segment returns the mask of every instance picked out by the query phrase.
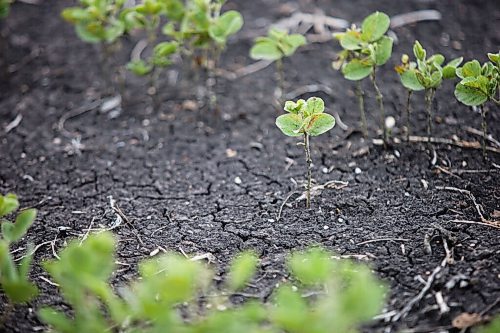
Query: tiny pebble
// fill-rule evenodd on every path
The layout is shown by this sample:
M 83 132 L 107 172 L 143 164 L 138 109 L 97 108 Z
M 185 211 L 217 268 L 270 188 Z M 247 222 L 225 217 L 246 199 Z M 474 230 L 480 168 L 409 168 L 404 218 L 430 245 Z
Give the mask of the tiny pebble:
M 273 219 L 270 219 L 266 220 L 270 223 L 272 223 L 276 221 Z
M 362 172 L 362 171 L 358 166 L 357 169 L 356 167 L 354 171 L 355 173 L 356 174 L 361 174 Z
M 326 174 L 328 173 L 328 168 L 324 167 L 323 166 L 322 171 L 325 175 Z
M 397 149 L 396 151 L 395 149 L 394 154 L 397 158 L 401 158 L 399 157 L 401 156 L 399 151 Z
M 338 222 L 342 223 L 345 221 L 341 218 L 338 218 Z
M 239 185 L 242 184 L 242 181 L 240 177 L 235 177 L 234 181 L 236 185 L 237 184 Z
M 329 228 L 326 224 L 323 228 L 324 230 L 328 230 Z

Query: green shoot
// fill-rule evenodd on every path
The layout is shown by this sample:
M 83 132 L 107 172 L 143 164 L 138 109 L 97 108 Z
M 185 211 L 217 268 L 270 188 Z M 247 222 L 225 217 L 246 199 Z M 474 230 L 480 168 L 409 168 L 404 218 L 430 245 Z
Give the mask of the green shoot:
M 8 194 L 4 196 L 0 194 L 0 223 L 1 227 L 0 250 L 0 290 L 4 292 L 8 299 L 13 303 L 23 303 L 27 302 L 37 295 L 38 291 L 37 287 L 29 281 L 28 276 L 30 264 L 32 259 L 31 248 L 29 248 L 27 253 L 21 261 L 19 266 L 16 265 L 10 253 L 10 246 L 24 237 L 27 231 L 34 221 L 36 217 L 36 209 L 26 209 L 17 214 L 14 222 L 9 221 L 4 218 L 18 210 L 19 204 L 17 197 L 13 194 Z
M 179 44 L 183 46 L 183 53 L 192 58 L 196 50 L 201 50 L 205 55 L 205 65 L 208 74 L 207 85 L 209 104 L 211 109 L 216 109 L 217 97 L 215 91 L 216 83 L 215 69 L 219 60 L 221 52 L 225 49 L 228 39 L 242 28 L 243 24 L 243 17 L 239 12 L 232 10 L 222 13 L 222 7 L 227 0 L 197 0 L 193 1 L 188 1 L 185 8 L 181 11 L 180 6 L 176 6 L 178 13 L 177 18 L 181 22 L 170 22 L 163 27 L 163 33 L 174 38 Z
M 51 326 L 51 332 L 68 333 L 143 332 L 147 333 L 160 332 L 236 332 L 240 333 L 273 332 L 297 333 L 302 332 L 327 333 L 334 327 L 340 332 L 359 332 L 362 324 L 367 322 L 382 309 L 385 289 L 367 267 L 347 261 L 332 260 L 332 254 L 320 248 L 292 253 L 287 262 L 290 279 L 296 283 L 285 282 L 276 289 L 270 302 L 256 301 L 231 302 L 229 297 L 246 288 L 254 277 L 259 260 L 253 253 L 245 252 L 236 257 L 230 265 L 225 283 L 219 284 L 213 280 L 214 273 L 200 262 L 190 260 L 172 252 L 162 256 L 143 261 L 139 265 L 139 278 L 115 292 L 109 282 L 115 268 L 114 256 L 116 241 L 109 232 L 91 235 L 82 243 L 74 241 L 60 253 L 60 260 L 49 261 L 44 265 L 53 279 L 59 286 L 65 301 L 72 308 L 71 315 L 49 307 L 42 308 L 38 314 L 42 321 Z M 300 296 L 310 290 L 319 291 L 317 296 L 310 298 Z
M 346 79 L 353 81 L 358 81 L 356 93 L 358 100 L 362 125 L 362 131 L 365 137 L 368 135 L 364 105 L 364 95 L 360 81 L 369 76 L 375 91 L 380 113 L 381 125 L 383 131 L 384 143 L 386 140 L 385 119 L 385 111 L 383 101 L 383 96 L 378 86 L 376 78 L 376 68 L 383 65 L 390 59 L 392 53 L 393 39 L 385 35 L 389 28 L 390 24 L 390 19 L 385 13 L 375 12 L 364 19 L 361 28 L 358 28 L 354 25 L 344 33 L 338 33 L 333 35 L 339 40 L 340 44 L 344 50 L 339 55 L 338 60 L 333 63 L 334 69 L 340 70 Z
M 427 52 L 418 41 L 415 41 L 413 52 L 417 62 L 410 61 L 409 55 L 403 55 L 402 60 L 402 64 L 396 67 L 396 71 L 399 73 L 402 85 L 408 90 L 408 94 L 411 95 L 411 92 L 425 90 L 425 106 L 427 117 L 427 130 L 428 142 L 430 145 L 430 140 L 432 133 L 432 106 L 436 91 L 442 84 L 443 79 L 452 79 L 456 77 L 457 68 L 463 60 L 462 57 L 454 59 L 443 66 L 445 59 L 443 55 L 437 54 L 427 57 Z M 409 116 L 410 118 L 410 98 L 408 98 L 406 107 L 408 123 L 407 134 L 407 139 L 409 139 L 410 128 Z
M 285 135 L 293 137 L 303 136 L 303 142 L 307 166 L 306 207 L 310 209 L 311 195 L 312 161 L 310 147 L 310 137 L 320 135 L 328 131 L 334 127 L 335 123 L 335 118 L 329 114 L 324 113 L 325 106 L 323 99 L 316 97 L 311 97 L 306 101 L 301 99 L 296 102 L 287 101 L 283 109 L 289 113 L 281 116 L 276 119 L 276 125 Z
M 100 45 L 101 49 L 101 67 L 108 90 L 113 86 L 115 72 L 108 70 L 114 67 L 111 61 L 113 55 L 119 47 L 118 43 L 119 39 L 125 32 L 125 22 L 120 19 L 120 11 L 124 8 L 125 0 L 80 0 L 80 6 L 67 8 L 62 11 L 61 16 L 67 21 L 75 26 L 75 30 L 79 38 L 86 42 Z
M 271 28 L 268 33 L 268 36 L 264 37 L 258 37 L 250 51 L 250 57 L 255 60 L 263 60 L 274 61 L 276 64 L 276 68 L 278 76 L 278 96 L 283 96 L 284 92 L 285 77 L 283 65 L 283 58 L 292 56 L 296 51 L 300 47 L 307 44 L 307 42 L 304 36 L 300 34 L 290 34 L 286 31 L 278 30 L 280 29 Z
M 480 108 L 482 119 L 482 131 L 483 129 L 482 143 L 483 157 L 486 157 L 487 119 L 487 109 L 483 106 L 486 102 L 490 101 L 500 105 L 500 50 L 497 54 L 488 53 L 489 62 L 487 62 L 481 66 L 477 60 L 473 60 L 466 63 L 462 67 L 457 69 L 456 74 L 461 80 L 456 86 L 454 96 L 462 103 L 468 106 L 476 106 Z M 495 97 L 498 93 L 498 99 Z

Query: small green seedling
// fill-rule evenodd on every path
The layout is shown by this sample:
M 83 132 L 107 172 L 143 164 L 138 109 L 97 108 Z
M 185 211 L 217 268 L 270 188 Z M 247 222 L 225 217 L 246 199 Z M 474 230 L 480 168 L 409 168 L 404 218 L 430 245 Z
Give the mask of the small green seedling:
M 28 276 L 30 266 L 32 258 L 31 249 L 30 247 L 27 253 L 21 261 L 19 266 L 16 265 L 10 253 L 10 246 L 24 237 L 27 231 L 34 221 L 36 217 L 36 209 L 26 209 L 17 214 L 14 222 L 6 220 L 7 216 L 13 213 L 18 209 L 19 205 L 17 197 L 13 194 L 8 194 L 4 196 L 0 194 L 0 223 L 1 227 L 0 250 L 0 290 L 4 292 L 8 299 L 13 303 L 24 303 L 32 299 L 38 292 L 37 287 L 29 281 Z
M 0 0 L 0 19 L 7 17 L 9 15 L 10 9 L 11 0 Z
M 292 56 L 298 48 L 307 44 L 306 38 L 300 34 L 290 34 L 286 31 L 280 30 L 275 28 L 271 28 L 268 33 L 268 36 L 264 37 L 258 37 L 250 51 L 250 57 L 255 60 L 263 60 L 274 61 L 276 64 L 276 68 L 278 76 L 278 85 L 279 91 L 277 95 L 281 97 L 284 93 L 285 75 L 283 65 L 283 58 Z
M 409 139 L 410 127 L 410 105 L 411 95 L 413 91 L 418 91 L 425 90 L 425 99 L 427 118 L 427 132 L 429 145 L 432 132 L 432 105 L 435 95 L 436 90 L 441 86 L 443 79 L 452 79 L 456 77 L 457 68 L 463 61 L 462 57 L 454 59 L 443 66 L 445 59 L 443 55 L 437 54 L 427 57 L 427 52 L 418 41 L 415 41 L 413 52 L 417 62 L 410 61 L 409 55 L 402 55 L 402 64 L 396 67 L 396 71 L 399 73 L 402 84 L 408 91 L 408 95 L 406 108 L 407 116 L 407 140 Z
M 242 27 L 244 22 L 242 16 L 239 12 L 232 10 L 222 13 L 222 7 L 227 0 L 194 0 L 187 2 L 185 7 L 182 11 L 180 6 L 175 7 L 178 12 L 177 19 L 181 22 L 173 21 L 168 23 L 162 28 L 163 33 L 174 38 L 183 48 L 182 53 L 192 59 L 197 50 L 203 51 L 208 75 L 207 84 L 209 103 L 211 109 L 216 109 L 217 97 L 215 92 L 216 82 L 215 69 L 219 60 L 221 52 L 225 49 L 229 37 L 237 33 Z
M 75 30 L 79 38 L 84 41 L 89 43 L 98 44 L 101 49 L 101 69 L 107 84 L 107 90 L 113 87 L 115 70 L 110 71 L 114 66 L 111 62 L 112 57 L 119 47 L 119 40 L 125 32 L 125 22 L 120 19 L 120 13 L 124 6 L 126 0 L 80 0 L 80 6 L 67 8 L 62 11 L 61 16 L 67 21 L 75 26 Z
M 229 298 L 247 288 L 257 271 L 259 260 L 253 253 L 247 252 L 238 255 L 230 265 L 224 283 L 215 281 L 213 272 L 199 261 L 193 261 L 174 253 L 168 253 L 139 263 L 139 277 L 128 285 L 113 289 L 109 282 L 115 268 L 115 255 L 116 241 L 109 232 L 91 235 L 82 243 L 73 240 L 60 254 L 60 260 L 47 261 L 44 266 L 59 287 L 66 303 L 72 308 L 71 315 L 59 310 L 47 307 L 41 309 L 38 314 L 42 321 L 51 326 L 51 331 L 56 333 L 155 332 L 182 332 L 186 333 L 213 332 L 263 333 L 277 332 L 300 333 L 306 332 L 329 333 L 334 326 L 338 332 L 358 333 L 361 324 L 366 323 L 382 309 L 385 289 L 367 267 L 347 261 L 333 260 L 331 253 L 319 248 L 293 253 L 287 262 L 291 282 L 282 283 L 273 294 L 271 301 L 247 300 L 231 302 Z M 304 298 L 303 294 L 312 291 L 317 292 L 316 297 Z
M 473 60 L 465 63 L 463 67 L 457 69 L 456 73 L 461 80 L 456 86 L 454 94 L 459 101 L 464 104 L 470 106 L 476 106 L 480 108 L 482 119 L 482 128 L 483 132 L 482 141 L 483 156 L 486 157 L 487 119 L 487 108 L 483 107 L 486 102 L 491 101 L 500 106 L 500 50 L 497 54 L 488 53 L 489 62 L 487 62 L 481 66 L 477 60 Z M 495 97 L 498 93 L 498 99 Z
M 356 94 L 358 98 L 363 134 L 368 135 L 364 103 L 364 93 L 360 81 L 369 76 L 376 93 L 376 98 L 379 106 L 381 123 L 381 129 L 383 130 L 384 142 L 386 141 L 385 118 L 385 111 L 383 101 L 383 96 L 378 86 L 376 79 L 376 68 L 383 65 L 391 58 L 393 43 L 393 39 L 385 35 L 389 28 L 390 24 L 390 18 L 385 13 L 379 12 L 375 12 L 364 19 L 361 28 L 358 28 L 354 25 L 344 33 L 337 33 L 333 35 L 339 40 L 340 44 L 344 50 L 339 55 L 338 60 L 333 63 L 334 70 L 340 70 L 346 79 L 357 82 Z
M 307 208 L 310 208 L 311 195 L 312 161 L 310 147 L 310 137 L 320 135 L 328 131 L 334 127 L 335 123 L 335 118 L 329 114 L 324 113 L 325 106 L 323 99 L 316 97 L 311 97 L 306 101 L 301 99 L 296 102 L 287 101 L 283 109 L 289 113 L 279 116 L 276 120 L 276 125 L 285 135 L 293 137 L 303 136 L 305 153 L 307 166 L 306 205 Z
M 172 58 L 178 51 L 178 43 L 175 41 L 157 43 L 159 28 L 162 17 L 168 16 L 169 10 L 175 10 L 177 2 L 173 1 L 147 0 L 142 3 L 130 8 L 127 8 L 121 12 L 120 19 L 125 23 L 126 31 L 128 32 L 136 30 L 145 30 L 147 37 L 147 42 L 149 46 L 155 45 L 150 56 L 146 59 L 134 59 L 127 64 L 127 69 L 138 76 L 149 76 L 149 85 L 148 94 L 152 96 L 154 109 L 157 105 L 156 94 L 159 89 L 158 84 L 158 78 L 162 69 L 166 68 L 172 64 Z

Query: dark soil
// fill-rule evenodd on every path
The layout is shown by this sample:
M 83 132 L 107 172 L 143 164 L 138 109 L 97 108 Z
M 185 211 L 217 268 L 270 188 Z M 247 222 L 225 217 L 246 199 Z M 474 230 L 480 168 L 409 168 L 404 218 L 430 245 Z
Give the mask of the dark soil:
M 159 247 L 194 254 L 212 253 L 222 274 L 228 260 L 242 249 L 253 249 L 261 256 L 261 278 L 248 292 L 269 296 L 277 282 L 286 277 L 283 262 L 289 251 L 317 243 L 342 255 L 360 255 L 391 288 L 386 310 L 400 310 L 424 287 L 417 277 L 427 278 L 444 257 L 443 238 L 452 246 L 455 262 L 445 268 L 423 300 L 403 319 L 391 326 L 393 332 L 409 327 L 422 332 L 459 332 L 450 328 L 452 318 L 463 312 L 500 313 L 500 303 L 490 307 L 500 296 L 500 249 L 499 230 L 485 225 L 454 223 L 449 220 L 479 221 L 477 210 L 469 196 L 458 192 L 440 190 L 439 185 L 469 190 L 483 208 L 486 219 L 498 218 L 500 191 L 500 154 L 490 153 L 490 161 L 483 161 L 480 150 L 436 144 L 438 169 L 429 167 L 429 154 L 424 144 L 393 144 L 387 150 L 363 140 L 358 132 L 337 127 L 328 134 L 312 139 L 315 183 L 320 184 L 333 180 L 350 182 L 344 189 L 327 189 L 314 199 L 312 209 L 307 211 L 294 193 L 277 221 L 278 210 L 290 191 L 300 191 L 305 169 L 304 154 L 294 138 L 285 138 L 274 125 L 273 92 L 275 85 L 272 67 L 234 81 L 218 79 L 220 114 L 212 115 L 202 103 L 194 112 L 185 101 L 196 101 L 196 81 L 163 86 L 160 109 L 152 112 L 143 80 L 129 78 L 123 111 L 115 118 L 96 109 L 68 119 L 63 130 L 58 124 L 62 116 L 88 104 L 104 90 L 96 49 L 78 40 L 70 26 L 59 19 L 58 13 L 72 2 L 51 0 L 35 5 L 16 3 L 9 18 L 1 24 L 4 47 L 1 57 L 0 106 L 0 192 L 16 192 L 24 205 L 39 208 L 39 218 L 20 247 L 27 242 L 38 244 L 55 239 L 55 250 L 61 250 L 70 239 L 83 235 L 93 220 L 94 226 L 110 227 L 115 219 L 107 197 L 111 196 L 133 223 L 135 231 L 126 226 L 114 229 L 120 241 L 117 260 L 132 266 L 122 266 L 113 283 L 124 283 L 135 276 L 135 264 Z M 437 9 L 444 15 L 440 22 L 424 22 L 395 29 L 398 39 L 392 60 L 378 73 L 388 114 L 397 118 L 398 128 L 407 122 L 402 111 L 406 95 L 392 69 L 417 38 L 431 53 L 440 52 L 450 59 L 461 55 L 486 60 L 486 52 L 496 51 L 500 43 L 499 28 L 500 8 L 496 0 L 390 1 L 301 1 L 286 3 L 273 0 L 234 1 L 229 5 L 243 12 L 246 23 L 242 32 L 231 41 L 220 65 L 230 71 L 251 63 L 247 55 L 254 36 L 296 7 L 309 13 L 321 8 L 326 14 L 357 22 L 375 9 L 394 15 L 420 9 Z M 358 126 L 358 111 L 352 85 L 331 69 L 330 63 L 339 47 L 334 42 L 311 44 L 285 63 L 290 90 L 316 82 L 332 87 L 333 95 L 319 93 L 332 113 L 336 111 L 350 128 Z M 480 130 L 480 116 L 453 99 L 453 84 L 447 81 L 437 95 L 434 136 L 476 141 L 481 138 L 467 131 L 467 125 Z M 41 295 L 27 306 L 19 306 L 7 320 L 5 332 L 29 332 L 42 329 L 35 312 L 43 304 L 62 305 L 55 288 L 40 278 L 49 276 L 39 267 L 42 260 L 54 258 L 49 244 L 36 252 L 33 278 L 42 290 Z M 415 94 L 412 121 L 414 134 L 425 135 L 425 123 L 422 94 Z M 371 86 L 366 85 L 371 137 L 377 137 L 378 114 Z M 487 114 L 492 136 L 500 139 L 499 110 L 494 108 Z M 441 316 L 434 295 L 440 290 L 452 311 Z M 2 128 L 21 113 L 23 121 L 7 135 Z M 118 57 L 125 62 L 135 42 L 126 41 Z M 380 332 L 392 325 L 379 320 L 365 331 Z M 432 253 L 426 252 L 425 235 L 431 236 Z M 402 239 L 361 244 L 379 238 Z M 464 281 L 448 288 L 447 281 Z M 369 147 L 369 154 L 359 154 L 364 147 Z M 5 308 L 5 299 L 0 299 L 0 309 Z

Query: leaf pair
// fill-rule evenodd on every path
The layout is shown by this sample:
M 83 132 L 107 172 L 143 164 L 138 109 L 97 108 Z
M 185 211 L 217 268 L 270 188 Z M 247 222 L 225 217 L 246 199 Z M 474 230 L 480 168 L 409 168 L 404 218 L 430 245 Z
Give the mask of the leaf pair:
M 457 75 L 461 80 L 456 86 L 454 94 L 459 101 L 464 104 L 470 106 L 478 106 L 483 104 L 489 100 L 495 100 L 495 95 L 500 84 L 500 52 L 497 54 L 488 54 L 490 61 L 483 64 L 482 67 L 478 60 L 473 60 L 466 63 L 462 67 L 457 70 Z
M 293 55 L 299 47 L 304 45 L 307 43 L 305 37 L 300 34 L 290 34 L 286 31 L 272 28 L 268 31 L 268 36 L 264 37 L 258 37 L 250 51 L 250 58 L 257 60 L 264 60 L 275 61 Z
M 285 135 L 293 137 L 304 135 L 317 136 L 323 134 L 335 126 L 335 118 L 329 114 L 323 112 L 325 108 L 323 99 L 316 97 L 311 97 L 306 101 L 301 99 L 296 102 L 288 101 L 285 104 L 284 110 L 290 113 L 279 116 L 276 120 L 276 125 Z
M 123 35 L 126 29 L 126 25 L 124 21 L 120 20 L 119 13 L 124 5 L 124 1 L 108 0 L 88 0 L 81 2 L 81 7 L 73 7 L 67 8 L 62 11 L 61 16 L 67 21 L 75 25 L 76 32 L 80 39 L 86 42 L 93 43 L 105 42 L 110 43 L 116 41 L 119 37 Z
M 127 69 L 133 72 L 135 75 L 142 76 L 146 75 L 150 73 L 156 68 L 163 68 L 167 67 L 172 64 L 172 58 L 178 51 L 178 44 L 175 40 L 170 42 L 162 42 L 156 45 L 150 58 L 146 60 L 142 60 L 142 59 L 129 62 L 127 65 Z
M 364 19 L 360 30 L 354 26 L 343 33 L 333 34 L 339 41 L 344 51 L 339 54 L 339 60 L 333 63 L 333 67 L 341 70 L 346 79 L 354 81 L 362 80 L 371 74 L 375 67 L 383 65 L 389 60 L 392 53 L 393 39 L 385 35 L 389 28 L 390 24 L 390 19 L 385 13 L 375 12 Z
M 452 60 L 443 66 L 445 59 L 443 55 L 437 54 L 431 56 L 427 59 L 427 52 L 418 41 L 414 42 L 413 52 L 417 62 L 410 61 L 408 56 L 404 55 L 402 59 L 402 64 L 395 69 L 400 75 L 401 81 L 404 87 L 412 91 L 420 91 L 426 89 L 437 89 L 441 84 L 443 79 L 452 79 L 456 77 L 456 72 L 458 67 L 464 59 L 460 57 Z
M 0 249 L 0 289 L 4 291 L 8 298 L 15 303 L 23 303 L 28 301 L 37 294 L 38 290 L 35 285 L 28 280 L 28 275 L 32 257 L 31 252 L 33 248 L 28 247 L 28 254 L 22 259 L 19 268 L 14 262 L 9 250 L 10 244 L 19 241 L 25 234 L 36 218 L 36 209 L 27 209 L 18 214 L 14 223 L 6 220 L 0 220 L 1 228 Z M 13 194 L 8 194 L 5 196 L 0 195 L 0 218 L 16 211 L 19 206 L 18 198 Z

